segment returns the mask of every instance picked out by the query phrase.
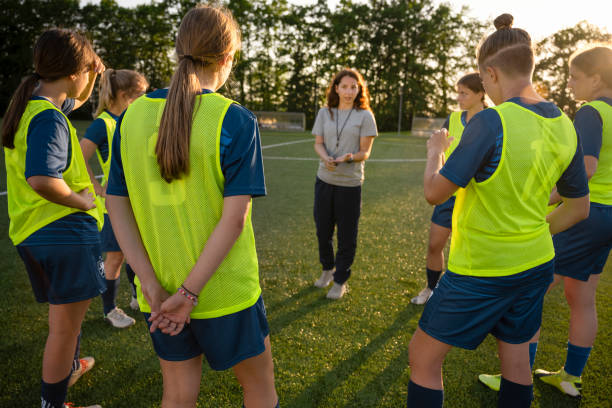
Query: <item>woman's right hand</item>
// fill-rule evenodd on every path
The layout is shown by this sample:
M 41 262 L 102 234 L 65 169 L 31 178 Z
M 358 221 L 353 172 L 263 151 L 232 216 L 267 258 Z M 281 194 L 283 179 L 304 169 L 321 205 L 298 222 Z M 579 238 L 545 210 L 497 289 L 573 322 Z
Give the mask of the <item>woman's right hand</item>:
M 162 287 L 156 279 L 152 279 L 151 281 L 141 281 L 141 290 L 145 299 L 151 310 L 151 315 L 149 319 L 151 323 L 150 332 L 153 333 L 158 327 L 164 318 L 161 312 L 161 305 L 169 296 L 168 292 Z
M 88 188 L 86 188 L 77 193 L 77 195 L 81 198 L 82 202 L 81 204 L 78 208 L 84 211 L 87 211 L 96 207 L 95 202 L 94 194 L 91 193 Z
M 324 162 L 327 169 L 327 170 L 331 171 L 335 171 L 336 169 L 337 163 L 336 163 L 334 158 L 330 156 L 328 156 L 326 160 Z

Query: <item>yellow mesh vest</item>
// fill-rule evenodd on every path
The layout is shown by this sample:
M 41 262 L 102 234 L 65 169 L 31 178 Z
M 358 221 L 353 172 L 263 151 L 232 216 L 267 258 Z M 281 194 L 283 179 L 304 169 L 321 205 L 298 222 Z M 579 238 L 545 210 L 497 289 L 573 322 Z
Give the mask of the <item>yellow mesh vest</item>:
M 555 255 L 548 224 L 545 219 L 550 192 L 571 161 L 576 151 L 577 137 L 571 122 L 564 114 L 556 118 L 545 118 L 514 103 L 507 102 L 493 108 L 499 113 L 503 129 L 503 145 L 501 158 L 498 167 L 491 177 L 480 183 L 472 179 L 466 188 L 458 191 L 452 218 L 452 234 L 448 269 L 455 273 L 476 276 L 505 276 L 521 272 L 551 260 Z
M 453 137 L 454 139 L 449 147 L 445 152 L 446 160 L 448 158 L 458 145 L 462 135 L 464 128 L 463 124 L 461 120 L 462 110 L 457 112 L 452 112 L 450 116 L 449 123 L 449 127 L 448 131 L 449 137 Z
M 121 124 L 121 156 L 130 200 L 141 237 L 158 280 L 169 293 L 174 293 L 190 273 L 211 234 L 221 218 L 223 206 L 224 179 L 220 164 L 220 137 L 223 120 L 232 101 L 217 94 L 205 94 L 196 97 L 190 144 L 190 173 L 181 179 L 168 183 L 162 179 L 155 153 L 159 124 L 166 100 L 142 97 L 133 102 L 127 110 Z M 261 292 L 259 284 L 258 264 L 250 213 L 240 236 L 222 263 L 199 295 L 199 303 L 190 314 L 192 318 L 213 318 L 241 311 L 255 304 Z M 143 297 L 138 280 L 138 300 L 142 311 L 149 312 L 150 308 Z
M 96 149 L 97 158 L 101 168 L 103 172 L 103 177 L 100 183 L 103 187 L 108 181 L 111 161 L 112 147 L 112 141 L 116 126 L 116 120 L 104 110 L 98 117 L 98 119 L 102 119 L 105 122 L 108 147 L 108 153 L 106 162 L 103 160 L 99 149 Z M 105 201 L 104 197 L 99 197 L 103 205 L 103 209 L 104 213 L 108 213 L 105 206 Z
M 607 205 L 612 205 L 612 107 L 605 102 L 596 100 L 585 104 L 593 107 L 598 111 L 602 119 L 603 124 L 602 143 L 596 171 L 589 181 L 590 197 L 591 202 Z
M 31 120 L 38 114 L 48 109 L 54 109 L 61 113 L 51 102 L 44 100 L 30 100 L 20 120 L 14 141 L 15 149 L 4 148 L 7 175 L 8 207 L 10 221 L 9 230 L 9 235 L 14 245 L 18 245 L 34 232 L 56 220 L 73 213 L 82 212 L 82 210 L 53 203 L 45 199 L 33 190 L 25 179 L 25 162 L 27 146 L 27 134 Z M 62 173 L 62 178 L 73 191 L 78 192 L 86 188 L 94 194 L 93 185 L 89 177 L 76 132 L 70 121 L 66 117 L 66 122 L 69 127 L 71 144 L 70 162 L 67 169 Z M 97 220 L 98 228 L 101 229 L 103 224 L 103 217 L 100 209 L 101 203 L 96 196 L 96 203 L 97 207 L 86 212 Z

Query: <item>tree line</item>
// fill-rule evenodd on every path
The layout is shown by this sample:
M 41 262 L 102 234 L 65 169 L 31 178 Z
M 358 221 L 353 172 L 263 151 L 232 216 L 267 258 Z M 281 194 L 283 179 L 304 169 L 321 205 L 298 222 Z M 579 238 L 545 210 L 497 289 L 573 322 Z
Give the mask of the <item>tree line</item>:
M 304 112 L 310 127 L 319 107 L 323 105 L 326 87 L 334 73 L 345 66 L 356 68 L 365 76 L 372 98 L 372 105 L 380 130 L 395 130 L 400 120 L 404 129 L 409 129 L 413 115 L 439 117 L 446 116 L 454 105 L 454 83 L 462 73 L 475 69 L 475 47 L 492 24 L 469 17 L 464 9 L 455 12 L 448 4 L 435 4 L 433 0 L 371 0 L 366 3 L 343 0 L 332 10 L 325 0 L 306 6 L 292 5 L 286 0 L 224 0 L 224 4 L 233 12 L 242 31 L 242 48 L 231 79 L 223 92 L 251 110 Z M 0 34 L 4 39 L 0 46 L 0 111 L 4 113 L 12 93 L 23 76 L 32 71 L 32 44 L 42 31 L 51 27 L 75 27 L 87 34 L 107 66 L 119 69 L 126 68 L 141 71 L 155 88 L 167 86 L 174 67 L 174 40 L 181 17 L 198 2 L 191 0 L 158 0 L 132 8 L 121 7 L 115 0 L 101 0 L 99 4 L 81 5 L 78 0 L 0 0 Z M 567 57 L 586 41 L 612 41 L 612 35 L 582 21 L 574 27 L 564 29 L 536 44 L 537 59 L 536 78 L 543 92 L 572 116 L 577 107 L 567 90 Z M 87 105 L 80 111 L 80 116 L 90 118 L 92 107 Z

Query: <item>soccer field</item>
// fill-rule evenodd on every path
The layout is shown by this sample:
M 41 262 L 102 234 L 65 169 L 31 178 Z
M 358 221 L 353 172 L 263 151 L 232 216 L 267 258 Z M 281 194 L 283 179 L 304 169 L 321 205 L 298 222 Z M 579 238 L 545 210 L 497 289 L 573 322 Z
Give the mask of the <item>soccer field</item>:
M 261 282 L 269 320 L 277 386 L 281 407 L 401 407 L 406 405 L 406 389 L 410 372 L 408 365 L 408 344 L 424 307 L 410 304 L 409 299 L 424 286 L 424 269 L 431 208 L 423 197 L 422 178 L 426 153 L 425 140 L 404 135 L 383 134 L 375 140 L 371 159 L 367 162 L 357 254 L 347 296 L 338 301 L 326 300 L 324 291 L 312 286 L 320 271 L 312 211 L 315 175 L 318 164 L 312 145 L 312 137 L 307 133 L 264 133 L 262 139 L 268 196 L 254 200 L 253 221 L 259 258 Z M 83 324 L 82 356 L 89 355 L 96 357 L 96 366 L 68 391 L 68 400 L 82 405 L 98 403 L 105 407 L 159 407 L 162 390 L 161 372 L 142 315 L 129 310 L 129 292 L 127 280 L 123 274 L 117 305 L 138 319 L 136 326 L 125 330 L 114 329 L 103 321 L 101 301 L 95 298 Z M 39 393 L 42 353 L 47 331 L 46 306 L 35 302 L 24 267 L 8 237 L 7 198 L 0 195 L 0 325 L 5 328 L 0 338 L 1 370 L 0 407 L 40 405 Z M 612 407 L 612 379 L 606 375 L 612 370 L 612 306 L 612 264 L 608 262 L 598 289 L 599 334 L 583 376 L 583 398 L 579 403 L 536 379 L 534 407 Z M 445 407 L 497 407 L 497 395 L 478 383 L 477 374 L 499 372 L 495 341 L 490 335 L 476 351 L 452 349 L 444 365 Z M 545 302 L 542 332 L 535 367 L 557 370 L 564 363 L 569 313 L 560 285 L 548 294 Z M 241 390 L 231 371 L 215 372 L 206 367 L 201 386 L 200 407 L 241 407 Z M 7 190 L 3 155 L 1 155 L 0 191 Z M 77 122 L 80 137 L 89 122 Z

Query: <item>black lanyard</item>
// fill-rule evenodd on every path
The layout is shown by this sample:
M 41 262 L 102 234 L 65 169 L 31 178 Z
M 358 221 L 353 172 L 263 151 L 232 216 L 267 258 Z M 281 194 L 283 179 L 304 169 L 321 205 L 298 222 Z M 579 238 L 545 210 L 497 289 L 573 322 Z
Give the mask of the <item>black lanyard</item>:
M 340 130 L 341 131 L 338 131 L 339 121 L 339 109 L 337 108 L 336 129 L 336 135 L 337 137 L 336 142 L 336 147 L 335 152 L 338 153 L 339 143 L 341 134 L 347 123 L 354 109 L 352 107 L 345 121 Z

